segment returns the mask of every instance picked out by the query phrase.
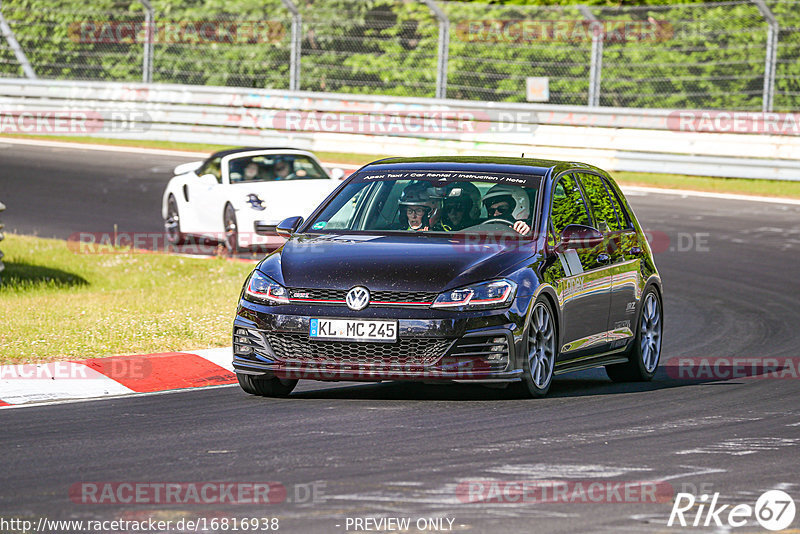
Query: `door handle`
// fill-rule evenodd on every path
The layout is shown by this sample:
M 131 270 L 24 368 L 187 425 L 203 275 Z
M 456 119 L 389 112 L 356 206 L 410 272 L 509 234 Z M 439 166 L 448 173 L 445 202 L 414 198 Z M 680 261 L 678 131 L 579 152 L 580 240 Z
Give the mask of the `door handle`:
M 608 263 L 611 259 L 610 255 L 605 253 L 602 253 L 598 254 L 597 259 L 598 263 Z
M 627 254 L 632 255 L 641 255 L 643 251 L 642 250 L 639 246 L 634 246 L 627 251 Z

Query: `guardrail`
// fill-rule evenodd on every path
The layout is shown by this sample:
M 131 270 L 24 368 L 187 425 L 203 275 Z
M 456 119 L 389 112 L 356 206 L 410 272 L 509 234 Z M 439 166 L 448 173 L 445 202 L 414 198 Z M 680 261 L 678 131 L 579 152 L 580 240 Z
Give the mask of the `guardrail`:
M 0 273 L 4 272 L 5 267 L 2 261 L 4 255 L 0 249 Z M 4 224 L 0 221 L 0 241 L 4 240 Z M 5 205 L 0 201 L 0 215 L 6 209 Z
M 0 79 L 0 133 L 43 133 L 220 144 L 292 146 L 318 151 L 403 155 L 526 155 L 539 158 L 582 161 L 610 170 L 789 180 L 800 180 L 800 116 L 767 115 L 774 120 L 798 117 L 794 128 L 778 133 L 726 133 L 682 130 L 685 126 L 703 128 L 702 121 L 681 121 L 680 111 L 528 104 L 266 90 L 228 87 Z M 732 129 L 739 123 L 747 125 L 747 116 L 763 121 L 764 115 L 752 113 L 725 116 Z M 697 118 L 706 113 L 711 125 L 726 112 L 688 112 Z M 55 112 L 67 113 L 59 120 L 52 118 Z

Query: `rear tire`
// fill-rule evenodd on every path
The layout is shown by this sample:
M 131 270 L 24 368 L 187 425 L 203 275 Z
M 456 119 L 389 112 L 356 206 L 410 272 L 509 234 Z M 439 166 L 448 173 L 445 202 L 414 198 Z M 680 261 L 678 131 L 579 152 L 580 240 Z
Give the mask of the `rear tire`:
M 632 345 L 628 352 L 628 362 L 606 366 L 605 369 L 608 376 L 614 382 L 650 381 L 655 375 L 660 358 L 663 323 L 663 312 L 661 300 L 655 288 L 650 287 L 643 296 L 639 319 L 637 323 L 637 332 Z
M 548 392 L 552 383 L 557 353 L 557 333 L 553 311 L 547 299 L 543 298 L 535 303 L 531 313 L 531 317 L 526 333 L 526 340 L 527 354 L 523 366 L 524 373 L 522 383 L 517 385 L 521 393 L 525 396 L 533 398 L 544 397 Z
M 268 397 L 286 397 L 291 393 L 299 380 L 288 380 L 276 378 L 265 378 L 256 376 L 237 373 L 236 375 L 240 386 L 245 392 L 254 395 Z

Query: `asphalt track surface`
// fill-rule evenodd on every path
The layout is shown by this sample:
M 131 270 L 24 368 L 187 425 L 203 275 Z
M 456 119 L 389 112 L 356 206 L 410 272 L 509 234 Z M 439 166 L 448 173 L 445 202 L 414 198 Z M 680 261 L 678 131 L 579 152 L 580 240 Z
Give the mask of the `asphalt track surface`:
M 557 377 L 548 399 L 516 400 L 503 391 L 463 385 L 337 384 L 302 382 L 289 399 L 263 399 L 246 395 L 235 386 L 194 391 L 5 410 L 0 411 L 1 517 L 65 519 L 279 517 L 281 533 L 347 532 L 346 518 L 395 517 L 452 518 L 454 532 L 666 532 L 671 503 L 463 503 L 456 489 L 465 481 L 665 481 L 677 492 L 720 494 L 719 504 L 753 503 L 764 490 L 779 488 L 800 499 L 800 379 L 689 379 L 677 377 L 675 359 L 682 357 L 778 358 L 798 355 L 798 265 L 800 261 L 800 206 L 647 194 L 628 197 L 642 223 L 666 239 L 655 257 L 665 286 L 665 331 L 661 366 L 653 383 L 613 385 L 600 370 Z M 117 223 L 122 231 L 159 231 L 159 199 L 172 167 L 184 158 L 0 145 L 0 198 L 9 207 L 4 217 L 8 230 L 65 238 L 75 231 L 102 231 Z M 176 482 L 279 482 L 287 488 L 289 501 L 272 504 L 77 504 L 68 497 L 71 485 L 89 481 Z M 319 484 L 315 503 L 296 497 L 314 482 Z M 764 531 L 752 518 L 739 532 Z

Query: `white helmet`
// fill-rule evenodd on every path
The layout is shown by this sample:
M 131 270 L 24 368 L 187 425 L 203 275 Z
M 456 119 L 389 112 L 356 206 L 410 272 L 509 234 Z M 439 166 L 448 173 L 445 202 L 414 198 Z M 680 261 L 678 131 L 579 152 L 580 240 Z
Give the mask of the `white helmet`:
M 521 186 L 502 184 L 497 184 L 488 190 L 484 196 L 482 201 L 488 212 L 488 209 L 490 205 L 502 200 L 508 201 L 511 206 L 511 217 L 515 220 L 527 220 L 530 216 L 530 201 L 528 195 Z M 491 213 L 488 218 L 492 218 Z

